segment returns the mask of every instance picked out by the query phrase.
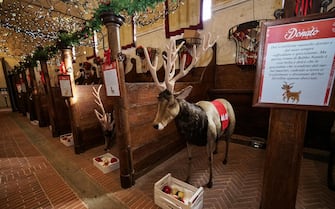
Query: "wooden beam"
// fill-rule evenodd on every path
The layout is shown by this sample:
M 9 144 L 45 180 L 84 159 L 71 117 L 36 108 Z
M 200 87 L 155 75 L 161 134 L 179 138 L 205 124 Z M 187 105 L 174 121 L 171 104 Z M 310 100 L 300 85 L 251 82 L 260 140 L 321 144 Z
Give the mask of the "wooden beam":
M 304 137 L 308 111 L 304 110 L 281 109 L 271 108 L 268 140 L 266 151 L 266 157 L 264 171 L 262 196 L 261 209 L 295 209 L 296 198 L 298 187 L 301 163 L 303 151 Z

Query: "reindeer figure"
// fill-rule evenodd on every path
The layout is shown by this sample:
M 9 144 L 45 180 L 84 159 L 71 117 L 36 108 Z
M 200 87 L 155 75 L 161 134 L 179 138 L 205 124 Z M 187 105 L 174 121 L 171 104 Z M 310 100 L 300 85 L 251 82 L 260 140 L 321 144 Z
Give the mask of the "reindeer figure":
M 97 89 L 93 87 L 93 91 L 92 93 L 95 98 L 95 102 L 100 108 L 102 112 L 103 113 L 101 113 L 95 109 L 94 110 L 95 113 L 102 127 L 104 133 L 105 141 L 105 151 L 109 150 L 110 149 L 112 145 L 112 141 L 115 136 L 115 124 L 112 113 L 106 113 L 102 102 L 100 96 L 100 92 L 102 85 L 99 85 L 98 89 Z
M 289 101 L 291 98 L 292 102 L 294 102 L 298 103 L 299 101 L 300 96 L 301 92 L 302 91 L 296 92 L 292 92 L 290 91 L 293 86 L 293 83 L 289 84 L 288 85 L 285 81 L 283 85 L 281 88 L 286 91 L 282 94 L 284 102 L 286 98 L 286 102 L 290 102 Z
M 173 39 L 167 47 L 167 53 L 163 57 L 164 61 L 165 77 L 164 82 L 160 82 L 157 77 L 156 71 L 157 71 L 158 56 L 156 56 L 152 64 L 146 47 L 144 50 L 151 74 L 156 85 L 161 92 L 158 97 L 158 109 L 153 124 L 154 128 L 161 130 L 170 122 L 174 119 L 176 123 L 177 129 L 181 135 L 187 140 L 188 162 L 188 172 L 186 181 L 188 182 L 190 177 L 192 156 L 191 153 L 191 145 L 206 146 L 208 155 L 210 172 L 207 187 L 211 189 L 212 185 L 213 167 L 212 163 L 213 159 L 213 153 L 216 152 L 217 142 L 222 135 L 225 135 L 226 143 L 226 151 L 223 163 L 227 163 L 228 150 L 230 138 L 234 130 L 235 124 L 235 118 L 234 111 L 230 103 L 224 99 L 217 99 L 213 102 L 207 101 L 200 101 L 196 103 L 188 103 L 185 99 L 193 89 L 191 85 L 178 92 L 174 92 L 174 86 L 176 81 L 188 74 L 198 61 L 200 57 L 208 48 L 213 46 L 215 42 L 210 43 L 210 34 L 204 38 L 202 47 L 197 48 L 193 45 L 192 60 L 185 70 L 186 55 L 182 57 L 179 73 L 175 76 L 175 63 L 178 57 L 178 52 L 184 43 L 177 47 Z M 224 114 L 219 114 L 218 110 L 216 106 L 224 110 Z M 222 126 L 224 124 L 227 126 Z

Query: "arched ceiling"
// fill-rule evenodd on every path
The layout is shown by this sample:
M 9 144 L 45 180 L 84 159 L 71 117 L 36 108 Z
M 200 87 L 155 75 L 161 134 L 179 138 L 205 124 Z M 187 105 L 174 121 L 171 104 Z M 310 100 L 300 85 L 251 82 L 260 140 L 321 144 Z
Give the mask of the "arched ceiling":
M 38 45 L 46 46 L 54 43 L 58 30 L 65 30 L 71 32 L 76 31 L 84 27 L 85 21 L 90 20 L 94 11 L 94 8 L 98 8 L 98 0 L 3 0 L 0 4 L 0 57 L 12 57 L 19 58 L 33 52 Z

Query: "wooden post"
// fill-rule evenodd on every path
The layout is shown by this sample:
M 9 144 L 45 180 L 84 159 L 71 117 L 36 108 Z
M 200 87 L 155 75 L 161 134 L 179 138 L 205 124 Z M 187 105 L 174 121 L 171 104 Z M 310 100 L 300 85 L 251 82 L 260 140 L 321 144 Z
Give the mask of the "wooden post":
M 75 82 L 73 69 L 72 60 L 72 50 L 70 47 L 61 50 L 62 55 L 62 59 L 64 62 L 66 70 L 68 75 L 70 75 L 71 86 L 73 95 L 75 98 Z
M 36 79 L 34 67 L 30 66 L 28 68 L 30 78 L 30 82 L 32 94 L 32 107 L 33 107 L 36 119 L 39 120 L 40 118 L 40 112 L 37 108 L 37 104 L 40 104 L 39 99 L 38 92 L 37 81 Z
M 76 119 L 74 116 L 73 111 L 75 111 L 74 105 L 76 100 L 76 92 L 74 75 L 73 71 L 72 58 L 72 50 L 69 46 L 68 48 L 61 49 L 61 53 L 62 61 L 64 62 L 66 71 L 69 76 L 70 74 L 70 78 L 72 93 L 73 97 L 71 98 L 67 98 L 65 99 L 69 110 L 69 116 L 71 123 L 71 128 L 73 136 L 74 144 L 74 150 L 76 154 L 78 154 L 82 152 L 81 139 L 78 135 L 76 124 Z
M 266 150 L 266 156 L 264 170 L 263 184 L 261 208 L 264 209 L 295 209 L 296 197 L 298 188 L 301 162 L 303 151 L 304 137 L 307 118 L 307 110 L 296 110 L 271 108 L 270 119 L 268 140 Z
M 119 97 L 115 97 L 112 99 L 116 102 L 114 106 L 115 112 L 116 136 L 117 144 L 119 148 L 120 168 L 120 179 L 122 188 L 127 188 L 131 187 L 134 183 L 134 172 L 132 158 L 132 154 L 130 144 L 131 138 L 130 134 L 130 130 L 128 118 L 128 112 L 129 108 L 128 104 L 126 87 L 125 82 L 125 75 L 123 66 L 123 62 L 119 58 L 121 51 L 119 29 L 122 24 L 123 24 L 124 18 L 120 16 L 117 16 L 112 13 L 104 13 L 101 15 L 104 25 L 106 26 L 108 33 L 108 40 L 109 46 L 111 50 L 111 56 L 112 60 L 117 60 L 118 62 L 117 74 L 119 79 L 120 95 Z
M 48 108 L 49 118 L 50 124 L 52 128 L 52 136 L 54 137 L 59 136 L 59 131 L 55 121 L 56 119 L 55 113 L 56 109 L 54 99 L 52 92 L 52 91 L 48 69 L 46 60 L 40 60 L 41 68 L 42 71 L 44 75 L 44 77 L 46 84 L 46 92 L 48 100 Z
M 269 130 L 267 145 L 266 150 L 266 155 L 264 171 L 262 196 L 261 203 L 261 209 L 295 209 L 296 199 L 298 188 L 301 164 L 303 152 L 306 124 L 307 122 L 308 110 L 272 108 L 270 113 Z M 294 0 L 286 0 L 284 7 L 284 18 L 295 17 L 295 7 L 297 2 Z M 315 0 L 313 3 L 313 7 L 308 9 L 308 13 L 319 13 L 320 0 Z

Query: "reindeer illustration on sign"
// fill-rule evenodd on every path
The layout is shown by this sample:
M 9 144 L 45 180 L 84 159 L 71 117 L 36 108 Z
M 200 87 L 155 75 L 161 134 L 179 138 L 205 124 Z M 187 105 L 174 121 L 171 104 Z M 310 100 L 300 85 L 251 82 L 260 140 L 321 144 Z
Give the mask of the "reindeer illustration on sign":
M 196 64 L 203 53 L 215 44 L 215 41 L 211 42 L 211 35 L 205 36 L 201 47 L 193 46 L 191 63 L 185 68 L 186 56 L 182 56 L 179 72 L 176 76 L 176 63 L 178 56 L 178 52 L 184 43 L 183 41 L 177 48 L 175 41 L 171 40 L 167 47 L 166 55 L 163 56 L 165 75 L 164 81 L 160 82 L 157 77 L 156 71 L 157 71 L 158 56 L 151 62 L 148 51 L 144 48 L 145 57 L 148 63 L 150 72 L 156 85 L 160 91 L 158 98 L 158 109 L 153 124 L 154 129 L 162 130 L 170 122 L 174 119 L 176 123 L 177 130 L 186 140 L 187 144 L 188 158 L 188 172 L 186 181 L 188 182 L 190 178 L 192 154 L 191 153 L 191 145 L 206 146 L 208 155 L 210 172 L 207 187 L 211 188 L 213 184 L 212 180 L 213 172 L 213 155 L 216 151 L 219 138 L 224 135 L 226 142 L 226 151 L 223 163 L 227 164 L 228 151 L 230 138 L 235 128 L 235 114 L 232 106 L 226 99 L 217 99 L 213 101 L 200 101 L 196 103 L 190 103 L 185 100 L 192 90 L 192 86 L 187 87 L 178 92 L 174 92 L 174 86 L 176 81 L 187 75 Z
M 284 91 L 283 95 L 282 93 L 283 99 L 283 101 L 289 102 L 291 98 L 292 102 L 294 102 L 298 103 L 300 99 L 300 97 L 301 91 L 295 92 L 291 92 L 291 90 L 293 87 L 293 85 L 294 83 L 287 84 L 287 82 L 284 82 L 283 86 L 281 87 Z

